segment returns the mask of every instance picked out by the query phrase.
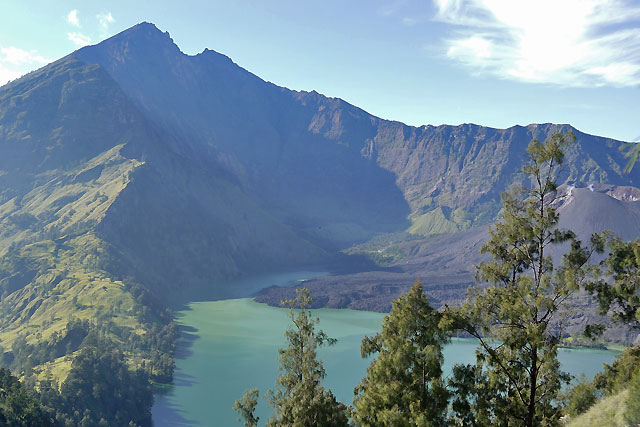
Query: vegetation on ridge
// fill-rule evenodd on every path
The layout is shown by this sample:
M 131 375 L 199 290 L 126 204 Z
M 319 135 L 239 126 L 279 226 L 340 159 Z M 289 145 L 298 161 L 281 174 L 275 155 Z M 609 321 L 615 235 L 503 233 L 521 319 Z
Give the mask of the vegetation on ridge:
M 73 259 L 85 256 L 97 248 L 98 239 L 88 233 L 75 238 L 46 241 L 8 250 L 0 266 L 0 282 L 8 286 L 25 272 L 32 276 L 19 293 L 11 292 L 0 302 L 2 331 L 1 336 L 2 364 L 20 373 L 25 384 L 33 389 L 32 394 L 52 420 L 62 425 L 126 425 L 131 421 L 138 425 L 150 425 L 152 397 L 149 381 L 171 381 L 173 369 L 172 353 L 176 332 L 171 313 L 138 284 L 110 279 L 109 274 L 93 265 L 90 257 L 83 260 Z M 94 396 L 98 400 L 78 399 L 78 395 Z M 124 400 L 132 402 L 132 406 L 126 406 Z

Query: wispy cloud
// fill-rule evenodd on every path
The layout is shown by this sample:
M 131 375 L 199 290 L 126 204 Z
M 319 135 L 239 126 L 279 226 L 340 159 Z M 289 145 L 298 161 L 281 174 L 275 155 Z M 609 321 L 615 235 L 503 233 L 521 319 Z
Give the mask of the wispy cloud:
M 6 63 L 19 66 L 24 65 L 43 65 L 52 61 L 40 55 L 34 50 L 29 51 L 12 46 L 0 48 L 0 63 Z
M 78 16 L 78 10 L 74 9 L 69 12 L 67 16 L 67 22 L 72 25 L 79 28 L 80 26 L 80 22 Z
M 7 68 L 4 64 L 0 63 L 0 86 L 1 86 L 10 81 L 16 79 L 22 75 L 24 73 Z
M 391 16 L 395 14 L 400 10 L 406 6 L 408 0 L 392 0 L 386 2 L 377 8 L 377 14 L 380 16 Z
M 34 50 L 26 50 L 12 46 L 0 48 L 0 85 L 2 85 L 9 81 L 17 78 L 24 74 L 25 72 L 49 63 L 51 60 L 40 55 Z
M 478 73 L 489 73 L 502 78 L 531 82 L 550 83 L 568 86 L 640 86 L 640 5 L 624 0 L 548 0 L 526 1 L 504 0 L 434 0 L 437 12 L 436 19 L 456 27 L 455 36 L 445 41 L 448 57 Z
M 411 17 L 405 16 L 407 17 L 403 17 L 402 20 L 403 25 L 408 26 L 412 26 L 416 25 L 419 21 L 419 19 L 415 17 Z
M 100 14 L 96 15 L 96 17 L 102 29 L 106 31 L 110 25 L 111 24 L 115 22 L 115 20 L 112 15 L 111 12 L 105 12 Z
M 79 32 L 67 32 L 67 38 L 77 47 L 82 47 L 88 45 L 91 41 L 90 37 L 78 31 Z M 69 12 L 67 16 L 67 22 L 75 27 L 79 28 L 81 27 L 78 15 L 78 10 L 74 9 Z
M 91 39 L 90 37 L 79 32 L 70 32 L 72 33 L 67 33 L 67 38 L 77 46 L 75 47 L 82 47 L 87 45 L 91 43 Z

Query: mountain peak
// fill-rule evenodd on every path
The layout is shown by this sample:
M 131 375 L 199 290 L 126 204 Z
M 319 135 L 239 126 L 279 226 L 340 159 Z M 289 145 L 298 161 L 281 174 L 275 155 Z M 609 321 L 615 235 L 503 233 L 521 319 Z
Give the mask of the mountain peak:
M 168 31 L 162 32 L 154 23 L 143 21 L 115 35 L 108 40 L 116 38 L 133 38 L 144 37 L 159 41 L 159 40 L 170 41 L 171 44 L 175 44 Z
M 88 46 L 81 49 L 73 54 L 76 58 L 89 62 L 103 62 L 98 60 L 99 57 L 107 56 L 118 62 L 124 62 L 131 53 L 140 52 L 148 52 L 160 50 L 173 53 L 181 53 L 181 51 L 175 43 L 168 32 L 163 32 L 152 23 L 146 21 L 135 25 L 101 42 L 94 46 Z
M 162 31 L 158 29 L 156 25 L 151 22 L 147 21 L 143 21 L 133 26 L 128 29 L 130 30 L 138 28 L 143 28 L 148 29 L 154 31 Z

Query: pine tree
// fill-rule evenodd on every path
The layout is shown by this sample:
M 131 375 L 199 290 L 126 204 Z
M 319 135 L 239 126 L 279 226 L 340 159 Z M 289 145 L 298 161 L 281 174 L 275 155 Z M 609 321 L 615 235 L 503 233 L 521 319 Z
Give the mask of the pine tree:
M 609 314 L 611 319 L 615 322 L 634 329 L 640 329 L 640 238 L 632 242 L 627 242 L 610 232 L 604 232 L 599 237 L 610 253 L 608 257 L 601 263 L 604 268 L 604 278 L 601 277 L 589 283 L 586 288 L 589 292 L 597 294 L 601 315 Z M 624 416 L 630 425 L 640 425 L 640 368 L 637 355 L 640 350 L 640 345 L 636 345 L 622 353 L 607 374 L 613 378 L 608 381 L 602 380 L 605 384 L 610 381 L 621 387 L 627 387 L 630 392 Z M 588 331 L 593 337 L 605 331 L 605 326 L 600 324 L 590 324 Z
M 17 378 L 4 368 L 0 368 L 0 425 L 5 426 L 31 426 L 35 427 L 56 426 L 55 421 L 46 413 L 44 409 L 39 403 Z
M 480 341 L 476 366 L 458 367 L 451 384 L 457 389 L 471 388 L 468 402 L 458 402 L 457 418 L 471 420 L 471 425 L 516 425 L 533 426 L 559 425 L 558 394 L 562 385 L 571 378 L 562 372 L 556 356 L 560 337 L 553 325 L 561 315 L 563 303 L 577 290 L 586 277 L 586 264 L 592 252 L 584 249 L 571 231 L 557 229 L 558 214 L 554 206 L 556 199 L 556 182 L 565 147 L 575 139 L 573 133 L 552 135 L 544 144 L 533 139 L 528 148 L 530 163 L 522 169 L 531 179 L 531 187 L 519 187 L 503 195 L 503 218 L 490 230 L 490 239 L 480 250 L 492 258 L 477 267 L 477 280 L 490 286 L 474 291 L 469 301 L 459 313 L 462 328 Z M 555 268 L 549 252 L 551 246 L 570 241 L 570 250 L 563 255 L 561 268 Z M 478 408 L 478 399 L 482 399 L 482 407 Z
M 600 308 L 600 314 L 604 315 L 609 314 L 615 322 L 629 326 L 636 329 L 640 329 L 640 239 L 633 242 L 627 242 L 609 232 L 604 232 L 599 237 L 609 250 L 609 255 L 603 262 L 605 269 L 605 279 L 600 279 L 587 284 L 587 290 L 597 294 Z M 602 327 L 596 329 L 602 330 Z
M 373 360 L 367 371 L 367 375 L 355 390 L 355 411 L 354 418 L 358 425 L 367 426 L 445 426 L 449 394 L 442 379 L 443 347 L 449 340 L 449 334 L 439 325 L 442 319 L 441 315 L 431 307 L 423 290 L 421 282 L 417 280 L 408 293 L 394 301 L 391 313 L 384 319 L 382 331 L 373 337 L 364 337 L 360 351 L 364 359 L 377 352 L 377 358 Z
M 277 390 L 269 392 L 271 404 L 276 411 L 267 425 L 274 426 L 309 427 L 315 426 L 340 427 L 348 425 L 347 407 L 336 400 L 331 391 L 323 388 L 321 382 L 326 375 L 322 363 L 317 356 L 317 348 L 324 345 L 333 345 L 337 340 L 328 337 L 323 331 L 316 331 L 316 326 L 319 322 L 318 317 L 313 317 L 310 309 L 312 300 L 307 289 L 297 289 L 297 295 L 295 299 L 282 301 L 288 307 L 292 326 L 285 332 L 287 347 L 279 350 L 282 374 L 276 380 Z M 253 389 L 234 405 L 244 420 L 246 427 L 256 425 L 258 420 L 254 415 L 258 391 Z
M 259 417 L 255 416 L 255 411 L 258 401 L 259 391 L 256 387 L 246 392 L 240 400 L 236 400 L 233 407 L 239 414 L 240 416 L 238 420 L 244 423 L 244 427 L 257 427 L 259 419 Z

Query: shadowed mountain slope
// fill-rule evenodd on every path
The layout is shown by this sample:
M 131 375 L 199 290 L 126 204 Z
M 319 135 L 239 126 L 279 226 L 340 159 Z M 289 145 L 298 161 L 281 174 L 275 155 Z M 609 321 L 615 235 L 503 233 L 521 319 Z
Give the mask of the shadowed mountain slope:
M 163 133 L 141 113 L 119 86 L 100 66 L 83 63 L 69 56 L 0 89 L 0 363 L 18 370 L 26 366 L 37 366 L 35 373 L 62 381 L 72 363 L 64 356 L 75 354 L 84 338 L 70 346 L 64 339 L 69 323 L 81 319 L 90 321 L 88 328 L 98 328 L 102 336 L 139 362 L 145 361 L 151 375 L 166 378 L 171 372 L 172 326 L 165 308 L 209 291 L 213 281 L 258 271 L 285 269 L 326 260 L 328 252 L 306 241 L 248 197 L 225 170 L 212 161 L 206 169 L 173 150 L 178 144 L 172 135 Z

